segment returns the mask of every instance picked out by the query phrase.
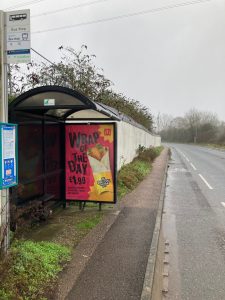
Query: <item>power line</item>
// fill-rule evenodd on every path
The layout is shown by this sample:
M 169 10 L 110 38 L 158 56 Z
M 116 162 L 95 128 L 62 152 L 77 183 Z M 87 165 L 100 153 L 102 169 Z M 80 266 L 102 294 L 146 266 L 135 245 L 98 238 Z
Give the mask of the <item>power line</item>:
M 41 57 L 47 61 L 51 64 L 55 66 L 58 66 L 56 64 L 51 61 L 47 58 L 37 51 L 35 49 L 31 48 L 31 50 Z
M 64 78 L 66 78 L 65 74 L 64 74 L 62 69 L 56 64 L 51 61 L 39 52 L 32 48 L 30 49 L 42 58 L 48 62 L 53 66 L 59 71 L 60 74 L 61 72 L 62 78 L 66 79 Z
M 78 23 L 77 24 L 64 26 L 52 28 L 44 30 L 36 31 L 32 32 L 32 34 L 36 34 L 40 33 L 56 31 L 66 29 L 84 26 L 87 25 L 95 24 L 100 23 L 117 20 L 132 17 L 151 13 L 155 13 L 171 9 L 188 6 L 198 4 L 204 3 L 212 1 L 213 0 L 199 0 L 197 1 L 192 1 L 166 6 L 161 7 L 142 11 L 126 14 L 121 15 L 107 18 L 104 18 L 96 20 L 86 22 Z
M 5 9 L 6 10 L 17 9 L 15 8 L 22 7 L 28 5 L 32 5 L 46 0 L 32 0 L 34 1 L 29 1 L 16 4 L 18 5 L 11 6 Z
M 40 14 L 30 16 L 33 18 L 37 17 L 44 16 L 52 14 L 59 13 L 64 11 L 69 10 L 76 8 L 84 7 L 96 4 L 103 2 L 109 1 L 107 0 L 96 0 L 98 1 L 94 1 L 81 4 L 75 5 L 68 7 L 64 8 L 51 11 L 50 11 Z
M 47 1 L 45 0 L 31 0 L 33 1 L 21 2 L 17 4 L 4 9 L 5 11 L 20 8 L 18 7 L 23 7 L 27 5 L 33 5 L 40 2 Z

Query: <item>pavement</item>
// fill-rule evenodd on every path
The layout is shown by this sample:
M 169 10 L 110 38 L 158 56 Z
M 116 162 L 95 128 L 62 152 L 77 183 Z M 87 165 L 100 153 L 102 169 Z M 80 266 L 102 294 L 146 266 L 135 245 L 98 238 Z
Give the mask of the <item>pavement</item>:
M 169 242 L 169 279 L 168 292 L 165 298 L 168 300 L 221 300 L 225 299 L 225 202 L 225 152 L 192 145 L 176 144 L 169 144 L 172 151 L 172 157 L 169 167 L 166 192 L 164 203 L 163 226 L 164 236 Z
M 91 231 L 75 250 L 73 257 L 69 265 L 61 275 L 58 287 L 53 299 L 61 300 L 65 299 L 70 300 L 92 300 L 96 299 L 119 300 L 141 299 L 142 292 L 146 269 L 148 261 L 152 238 L 155 226 L 155 221 L 165 173 L 167 167 L 168 151 L 166 148 L 154 162 L 152 172 L 139 185 L 135 190 L 124 197 L 120 203 L 116 205 L 112 213 L 106 216 L 101 224 L 97 225 L 95 229 Z

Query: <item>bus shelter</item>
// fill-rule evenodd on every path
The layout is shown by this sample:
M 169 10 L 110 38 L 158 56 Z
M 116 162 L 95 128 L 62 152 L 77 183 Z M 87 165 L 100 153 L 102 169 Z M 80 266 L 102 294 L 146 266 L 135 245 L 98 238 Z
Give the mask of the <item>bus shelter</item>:
M 117 142 L 116 121 L 120 120 L 119 113 L 112 108 L 92 101 L 77 91 L 68 88 L 56 86 L 45 86 L 36 88 L 26 92 L 15 99 L 9 106 L 9 116 L 10 122 L 18 124 L 18 170 L 19 186 L 13 196 L 16 205 L 39 199 L 43 201 L 55 200 L 107 202 L 116 203 L 116 164 Z

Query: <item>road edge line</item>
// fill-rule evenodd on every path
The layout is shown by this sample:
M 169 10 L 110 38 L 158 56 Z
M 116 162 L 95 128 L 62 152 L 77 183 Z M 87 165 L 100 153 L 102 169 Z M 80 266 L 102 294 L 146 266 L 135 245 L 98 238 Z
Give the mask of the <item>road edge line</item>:
M 162 220 L 162 215 L 164 203 L 165 192 L 166 186 L 167 174 L 169 158 L 169 151 L 168 154 L 165 168 L 164 172 L 164 176 L 162 184 L 159 202 L 158 206 L 156 219 L 155 226 L 154 230 L 148 259 L 145 276 L 143 286 L 142 292 L 140 300 L 151 300 L 152 298 L 153 285 L 155 272 L 156 263 L 157 251 L 158 253 L 159 237 L 161 228 Z
M 204 176 L 199 173 L 198 176 L 199 174 L 199 176 L 205 184 L 210 190 L 213 190 L 213 188 L 204 177 Z

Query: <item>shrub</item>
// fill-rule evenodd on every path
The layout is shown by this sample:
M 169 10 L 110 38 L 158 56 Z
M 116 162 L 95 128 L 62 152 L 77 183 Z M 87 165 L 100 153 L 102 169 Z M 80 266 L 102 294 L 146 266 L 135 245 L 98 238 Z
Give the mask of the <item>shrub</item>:
M 163 148 L 162 146 L 158 147 L 154 147 L 146 148 L 144 146 L 140 146 L 139 144 L 139 147 L 137 151 L 138 157 L 138 159 L 149 162 L 153 162 L 156 157 L 159 156 Z
M 118 173 L 118 197 L 120 198 L 122 197 L 137 186 L 139 182 L 141 182 L 150 171 L 151 169 L 151 163 L 161 152 L 163 148 L 163 147 L 150 148 L 148 149 L 140 145 L 137 151 L 138 155 L 131 163 L 123 166 L 122 167 Z

